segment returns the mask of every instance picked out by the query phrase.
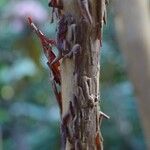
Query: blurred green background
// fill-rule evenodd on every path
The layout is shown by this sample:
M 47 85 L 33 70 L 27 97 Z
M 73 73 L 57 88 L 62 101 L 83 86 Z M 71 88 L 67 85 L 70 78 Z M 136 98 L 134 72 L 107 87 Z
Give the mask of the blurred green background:
M 56 27 L 55 24 L 50 24 L 50 16 L 51 12 L 47 5 L 47 1 L 43 0 L 38 0 L 34 1 L 30 0 L 0 0 L 0 150 L 59 150 L 60 148 L 59 112 L 49 80 L 49 72 L 45 62 L 47 62 L 42 52 L 41 45 L 37 38 L 28 26 L 26 19 L 27 16 L 32 16 L 33 19 L 46 34 L 50 37 L 54 37 Z M 112 117 L 110 120 L 104 120 L 102 124 L 102 132 L 104 139 L 104 146 L 106 150 L 145 150 L 145 144 L 137 108 L 136 100 L 132 84 L 128 79 L 127 75 L 125 70 L 126 66 L 122 56 L 119 50 L 114 27 L 113 12 L 109 6 L 108 26 L 104 30 L 104 35 L 103 46 L 101 56 L 101 98 L 102 110 Z

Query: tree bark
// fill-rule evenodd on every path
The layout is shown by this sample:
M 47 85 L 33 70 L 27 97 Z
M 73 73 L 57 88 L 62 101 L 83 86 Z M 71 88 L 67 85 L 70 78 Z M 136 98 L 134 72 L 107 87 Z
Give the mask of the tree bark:
M 132 80 L 135 88 L 136 95 L 138 96 L 137 101 L 138 99 L 138 105 L 142 123 L 147 143 L 148 148 L 150 149 L 150 108 L 149 110 L 150 102 L 150 41 L 149 43 L 150 35 L 150 26 L 148 0 L 116 0 L 114 4 L 115 8 L 115 21 L 118 38 L 119 43 L 122 51 L 127 63 L 127 70 L 129 74 L 130 79 Z
M 99 124 L 103 116 L 100 112 L 99 101 L 99 95 L 100 97 L 99 88 L 100 62 L 99 64 L 100 57 L 99 53 L 101 40 L 101 31 L 105 11 L 105 1 L 103 1 L 103 6 L 99 3 L 101 2 L 97 0 L 63 0 L 63 12 L 65 16 L 71 15 L 75 21 L 74 20 L 73 26 L 75 26 L 75 39 L 72 41 L 69 40 L 70 47 L 73 49 L 69 52 L 69 56 L 62 59 L 61 68 L 61 78 L 62 100 L 62 118 L 61 122 L 62 140 L 62 149 L 71 150 L 71 149 L 80 150 L 103 150 L 103 139 L 100 132 L 100 126 Z M 91 17 L 84 11 L 80 2 L 81 1 L 88 6 Z M 72 24 L 68 26 L 68 29 L 71 28 Z M 67 32 L 66 41 L 69 36 Z

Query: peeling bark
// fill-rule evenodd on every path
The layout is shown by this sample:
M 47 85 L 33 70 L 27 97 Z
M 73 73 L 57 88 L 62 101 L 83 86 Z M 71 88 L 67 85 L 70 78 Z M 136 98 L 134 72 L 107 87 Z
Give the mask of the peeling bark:
M 100 121 L 103 117 L 100 112 L 99 103 L 99 85 L 100 65 L 99 61 L 100 57 L 100 50 L 101 38 L 103 22 L 106 22 L 106 4 L 104 0 L 100 3 L 99 0 L 85 0 L 87 1 L 79 0 L 78 1 L 72 0 L 63 0 L 63 14 L 69 14 L 73 17 L 74 21 L 73 26 L 76 28 L 71 29 L 72 27 L 68 24 L 68 30 L 67 34 L 66 39 L 69 43 L 70 51 L 62 60 L 61 66 L 62 92 L 62 141 L 62 149 L 71 150 L 103 150 L 103 140 L 102 136 L 100 132 Z M 74 40 L 68 40 L 67 38 L 71 39 L 71 35 L 75 36 Z
M 48 39 L 36 26 L 33 22 L 31 18 L 28 18 L 29 23 L 32 28 L 40 39 L 45 55 L 49 61 L 47 63 L 51 72 L 51 79 L 52 87 L 54 92 L 60 109 L 61 119 L 61 146 L 62 150 L 103 150 L 103 140 L 102 136 L 100 132 L 100 124 L 103 118 L 109 118 L 107 115 L 100 111 L 99 102 L 100 93 L 99 93 L 100 59 L 100 47 L 102 44 L 102 31 L 103 23 L 106 23 L 106 5 L 108 2 L 104 0 L 52 0 L 49 2 L 49 6 L 52 7 L 54 12 L 59 12 L 59 15 L 57 17 L 58 21 L 57 36 L 56 40 Z M 54 45 L 58 50 L 58 55 L 56 56 L 53 51 Z M 57 88 L 59 85 L 61 88 L 61 93 Z
M 61 119 L 61 146 L 62 150 L 103 150 L 103 139 L 100 130 L 100 124 L 103 118 L 109 118 L 107 115 L 100 111 L 99 102 L 100 93 L 99 93 L 100 59 L 100 48 L 102 45 L 102 32 L 103 24 L 106 23 L 106 6 L 109 2 L 105 0 L 49 0 L 49 6 L 53 8 L 52 21 L 55 13 L 58 20 L 58 24 L 56 40 L 52 40 L 47 38 L 35 25 L 29 17 L 28 19 L 29 23 L 32 28 L 38 36 L 40 40 L 44 50 L 45 55 L 49 61 L 47 63 L 51 71 L 51 81 L 54 92 L 60 109 Z M 56 56 L 53 51 L 54 45 L 58 50 L 58 55 Z M 61 87 L 61 92 L 57 89 L 57 85 Z

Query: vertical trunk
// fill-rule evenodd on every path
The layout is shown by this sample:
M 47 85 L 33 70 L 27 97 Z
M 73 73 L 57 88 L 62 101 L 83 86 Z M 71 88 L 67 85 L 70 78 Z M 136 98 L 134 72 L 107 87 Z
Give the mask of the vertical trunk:
M 56 40 L 52 40 L 47 38 L 35 25 L 30 17 L 28 19 L 30 25 L 35 32 L 38 36 L 41 42 L 46 56 L 48 60 L 48 64 L 51 71 L 52 85 L 55 94 L 61 111 L 62 148 L 64 150 L 103 150 L 103 140 L 100 132 L 100 128 L 99 123 L 102 121 L 103 117 L 108 118 L 108 116 L 101 112 L 99 106 L 99 77 L 100 73 L 99 52 L 102 39 L 102 30 L 103 22 L 106 23 L 106 8 L 107 0 L 51 0 L 48 5 L 53 8 L 53 12 L 52 19 L 55 13 L 59 21 L 58 20 L 57 36 Z M 59 54 L 56 58 L 52 48 L 53 46 L 57 47 Z M 58 92 L 57 86 L 61 85 L 61 92 L 62 93 Z M 61 76 L 60 72 L 59 65 L 61 68 Z M 61 57 L 62 58 L 61 62 L 60 61 Z
M 100 65 L 99 60 L 100 40 L 97 38 L 100 37 L 97 32 L 100 32 L 100 27 L 102 23 L 101 10 L 101 6 L 98 1 L 95 0 L 87 1 L 89 6 L 91 17 L 90 16 L 86 18 L 85 17 L 80 7 L 80 0 L 63 0 L 64 8 L 64 15 L 69 14 L 75 19 L 74 25 L 76 26 L 75 35 L 76 40 L 69 41 L 70 47 L 72 47 L 72 53 L 69 58 L 65 58 L 62 60 L 61 67 L 62 91 L 62 123 L 61 127 L 62 133 L 62 149 L 71 150 L 71 149 L 80 150 L 103 150 L 103 140 L 100 131 L 99 121 L 103 118 L 100 113 L 99 102 L 99 83 Z M 105 2 L 104 0 L 103 6 L 105 6 Z M 99 24 L 99 31 L 97 30 Z
M 125 0 L 127 1 L 121 0 L 116 0 L 115 4 L 116 8 L 116 16 L 115 18 L 116 28 L 118 35 L 118 40 L 121 47 L 121 49 L 127 61 L 128 72 L 130 77 L 133 82 L 135 89 L 135 91 L 138 97 L 138 104 L 141 118 L 143 127 L 147 141 L 148 148 L 150 149 L 150 108 L 149 110 L 150 102 L 150 41 L 149 43 L 150 36 L 149 11 L 148 4 L 148 0 Z
M 96 143 L 101 145 L 98 146 L 102 146 L 102 138 L 101 137 L 99 131 L 100 131 L 99 126 L 99 105 L 98 101 L 99 93 L 99 63 L 98 65 L 99 59 L 99 41 L 91 41 L 91 42 L 95 42 L 92 48 L 89 43 L 86 46 L 86 42 L 81 44 L 82 49 L 81 54 L 79 54 L 75 60 L 63 60 L 62 65 L 62 89 L 63 111 L 63 115 L 64 119 L 67 115 L 69 115 L 64 125 L 68 128 L 67 141 L 68 139 L 69 144 L 71 144 L 71 148 L 70 149 L 76 147 L 74 146 L 78 146 L 82 148 L 80 149 L 88 149 L 92 150 L 96 149 L 96 144 Z M 89 42 L 90 43 L 90 39 L 88 35 L 86 37 Z M 101 148 L 97 148 L 98 149 L 102 149 L 102 147 Z

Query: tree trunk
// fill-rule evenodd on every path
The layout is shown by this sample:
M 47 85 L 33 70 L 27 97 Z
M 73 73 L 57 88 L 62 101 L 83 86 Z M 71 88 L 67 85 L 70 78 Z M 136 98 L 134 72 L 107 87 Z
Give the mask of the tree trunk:
M 74 24 L 68 25 L 68 29 L 74 27 L 75 25 L 75 29 L 73 33 L 74 40 L 70 41 L 70 33 L 67 33 L 66 39 L 69 43 L 72 50 L 69 53 L 68 57 L 63 58 L 61 65 L 61 70 L 62 108 L 62 121 L 61 125 L 62 135 L 62 149 L 71 150 L 71 149 L 80 150 L 103 150 L 103 139 L 100 132 L 100 127 L 99 123 L 104 116 L 100 113 L 99 102 L 99 79 L 100 71 L 99 54 L 101 39 L 101 30 L 105 13 L 105 1 L 103 1 L 103 5 L 101 5 L 99 0 L 63 0 L 63 12 L 66 17 L 70 16 L 74 19 Z M 83 4 L 87 5 L 89 12 L 85 10 Z
M 148 0 L 116 0 L 114 4 L 115 4 L 115 21 L 118 38 L 119 43 L 124 56 L 127 62 L 127 70 L 131 79 L 133 82 L 135 89 L 135 91 L 138 97 L 138 104 L 141 118 L 144 129 L 148 147 L 150 150 L 150 108 L 149 110 L 150 102 L 150 41 L 149 43 L 150 37 L 150 24 L 149 15 Z

